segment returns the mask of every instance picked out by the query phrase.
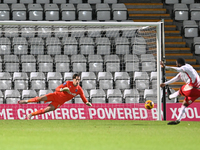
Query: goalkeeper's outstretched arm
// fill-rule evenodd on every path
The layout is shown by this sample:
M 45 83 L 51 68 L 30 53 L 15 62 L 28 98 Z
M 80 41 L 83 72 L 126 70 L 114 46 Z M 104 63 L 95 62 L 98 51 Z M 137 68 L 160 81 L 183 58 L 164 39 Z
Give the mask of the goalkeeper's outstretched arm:
M 92 106 L 93 105 L 89 102 L 88 101 L 85 96 L 82 89 L 81 88 L 80 95 L 80 96 L 83 102 L 88 106 Z

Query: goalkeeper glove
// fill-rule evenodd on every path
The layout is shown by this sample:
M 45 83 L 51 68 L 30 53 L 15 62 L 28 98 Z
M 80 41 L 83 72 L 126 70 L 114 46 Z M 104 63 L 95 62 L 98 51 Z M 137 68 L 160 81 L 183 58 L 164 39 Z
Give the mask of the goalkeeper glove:
M 69 88 L 67 87 L 63 87 L 65 88 L 61 88 L 60 91 L 61 92 L 70 92 Z
M 92 106 L 93 105 L 89 102 L 84 103 L 88 106 Z

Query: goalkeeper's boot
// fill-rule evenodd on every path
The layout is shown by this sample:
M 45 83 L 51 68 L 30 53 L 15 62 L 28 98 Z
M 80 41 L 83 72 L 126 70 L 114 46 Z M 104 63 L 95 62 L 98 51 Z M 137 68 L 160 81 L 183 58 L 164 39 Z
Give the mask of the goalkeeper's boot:
M 28 102 L 28 100 L 20 100 L 19 99 L 18 104 L 27 104 Z
M 168 125 L 176 125 L 180 123 L 180 122 L 181 121 L 178 120 L 174 121 L 168 122 Z
M 27 114 L 29 115 L 26 115 L 26 120 L 31 120 L 32 115 L 31 114 Z

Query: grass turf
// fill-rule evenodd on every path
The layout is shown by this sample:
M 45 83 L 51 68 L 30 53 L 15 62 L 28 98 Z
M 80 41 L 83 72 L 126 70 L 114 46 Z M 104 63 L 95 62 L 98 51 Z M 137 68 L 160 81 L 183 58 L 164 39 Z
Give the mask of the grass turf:
M 178 125 L 173 126 L 165 125 L 168 123 L 164 121 L 131 121 L 109 120 L 0 120 L 0 150 L 70 150 L 133 150 L 131 149 L 140 150 L 145 150 L 149 149 L 158 150 L 184 150 L 186 149 L 195 150 L 199 149 L 200 122 L 187 122 L 183 121 Z

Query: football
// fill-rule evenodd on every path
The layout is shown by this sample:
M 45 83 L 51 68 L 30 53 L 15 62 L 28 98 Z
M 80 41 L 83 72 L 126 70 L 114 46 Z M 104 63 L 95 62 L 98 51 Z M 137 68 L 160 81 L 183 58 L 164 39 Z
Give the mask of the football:
M 150 109 L 154 108 L 154 104 L 153 101 L 149 100 L 148 99 L 145 103 L 145 107 L 146 109 Z

